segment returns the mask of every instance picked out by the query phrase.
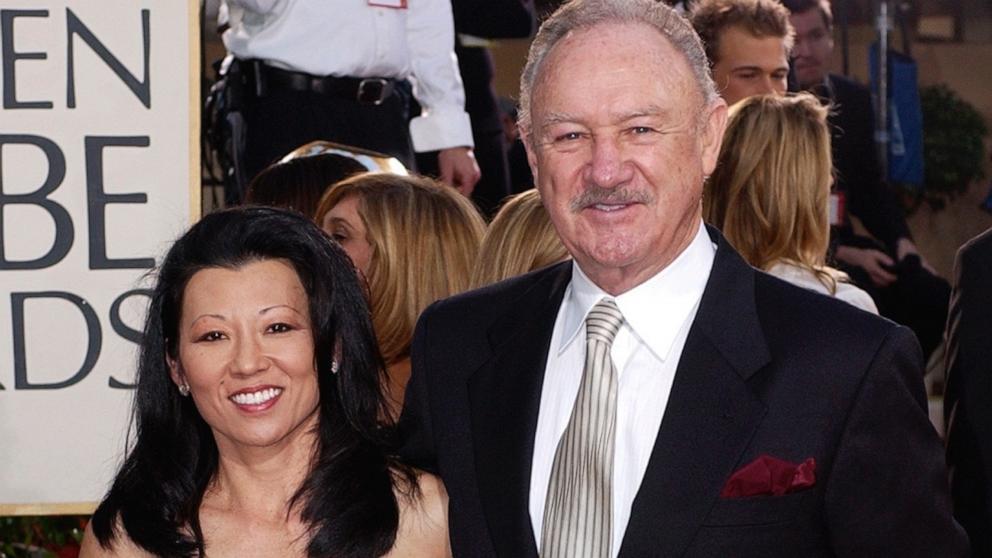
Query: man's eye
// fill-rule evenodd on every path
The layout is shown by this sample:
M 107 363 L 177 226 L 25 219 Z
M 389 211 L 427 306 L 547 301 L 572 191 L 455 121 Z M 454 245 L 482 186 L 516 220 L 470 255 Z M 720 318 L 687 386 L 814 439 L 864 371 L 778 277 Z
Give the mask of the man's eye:
M 653 132 L 655 129 L 645 126 L 635 126 L 630 129 L 631 132 L 637 135 L 647 134 Z
M 555 141 L 559 142 L 564 141 L 572 141 L 580 139 L 583 135 L 579 132 L 566 132 L 555 137 Z

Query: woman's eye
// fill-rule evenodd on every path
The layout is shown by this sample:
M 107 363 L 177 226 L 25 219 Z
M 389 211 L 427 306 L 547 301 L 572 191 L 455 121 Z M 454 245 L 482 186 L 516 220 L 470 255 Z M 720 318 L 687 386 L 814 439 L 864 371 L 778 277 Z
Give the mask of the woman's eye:
M 347 240 L 347 236 L 342 233 L 336 232 L 331 234 L 331 238 L 336 241 L 336 242 L 341 243 L 346 240 Z
M 220 340 L 224 338 L 223 332 L 215 331 L 211 331 L 201 335 L 198 339 L 198 341 L 211 342 Z
M 293 329 L 290 325 L 283 323 L 277 323 L 269 326 L 269 331 L 276 333 L 283 333 L 291 331 Z

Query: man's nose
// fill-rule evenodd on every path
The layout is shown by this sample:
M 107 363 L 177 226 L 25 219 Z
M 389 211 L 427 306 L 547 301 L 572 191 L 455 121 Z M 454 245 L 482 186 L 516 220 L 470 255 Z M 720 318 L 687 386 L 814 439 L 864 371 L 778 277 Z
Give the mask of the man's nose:
M 622 144 L 614 137 L 598 137 L 593 140 L 591 158 L 588 178 L 591 183 L 601 188 L 610 188 L 625 184 L 630 178 L 631 172 L 631 165 L 627 162 Z
M 769 75 L 764 75 L 760 82 L 760 94 L 776 94 L 777 90 L 776 86 L 778 81 L 773 77 Z

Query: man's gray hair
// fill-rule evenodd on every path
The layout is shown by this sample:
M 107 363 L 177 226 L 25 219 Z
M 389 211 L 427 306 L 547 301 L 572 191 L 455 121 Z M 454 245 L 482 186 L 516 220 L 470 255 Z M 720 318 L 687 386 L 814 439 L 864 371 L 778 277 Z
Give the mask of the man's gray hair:
M 684 56 L 694 76 L 706 106 L 719 97 L 711 76 L 709 64 L 699 37 L 685 18 L 659 0 L 569 0 L 543 22 L 531 45 L 526 64 L 521 75 L 520 94 L 519 126 L 523 134 L 530 135 L 531 96 L 535 82 L 544 60 L 556 44 L 570 33 L 603 24 L 643 24 L 658 30 L 676 50 Z

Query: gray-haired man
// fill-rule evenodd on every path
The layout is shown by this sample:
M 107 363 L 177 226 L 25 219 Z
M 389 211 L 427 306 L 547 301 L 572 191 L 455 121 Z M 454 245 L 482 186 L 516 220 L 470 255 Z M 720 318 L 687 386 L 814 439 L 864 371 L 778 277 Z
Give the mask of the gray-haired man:
M 423 314 L 413 344 L 413 371 L 402 422 L 407 459 L 442 476 L 450 494 L 449 529 L 455 556 L 557 557 L 927 555 L 963 555 L 965 538 L 950 516 L 942 449 L 927 417 L 918 345 L 909 331 L 837 301 L 781 282 L 748 267 L 719 234 L 702 225 L 700 202 L 705 178 L 716 162 L 727 110 L 715 90 L 700 40 L 681 16 L 654 0 L 580 0 L 567 3 L 543 24 L 532 46 L 521 87 L 521 127 L 542 200 L 574 261 L 440 302 Z

